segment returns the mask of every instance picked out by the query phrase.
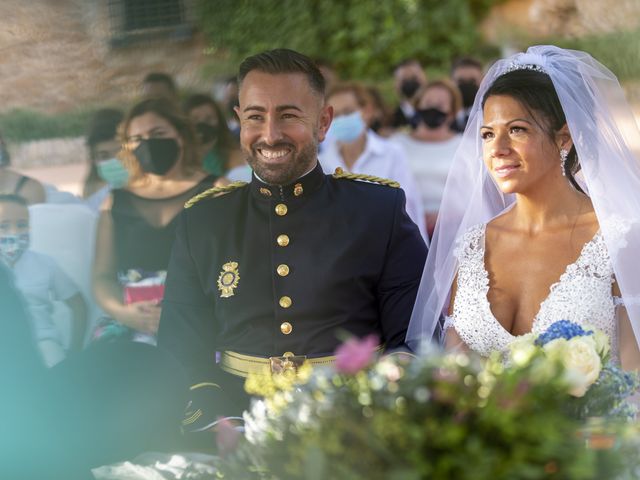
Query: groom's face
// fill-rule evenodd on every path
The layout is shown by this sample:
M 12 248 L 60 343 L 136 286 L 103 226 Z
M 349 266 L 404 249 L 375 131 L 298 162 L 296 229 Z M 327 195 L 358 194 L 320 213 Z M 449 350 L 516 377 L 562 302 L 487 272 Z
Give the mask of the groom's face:
M 512 97 L 504 95 L 496 95 L 488 98 L 484 106 L 481 133 L 483 145 L 483 159 L 492 177 L 500 189 L 505 193 L 527 193 L 533 189 L 544 188 L 552 182 L 562 179 L 562 175 L 559 148 L 550 136 L 543 121 L 534 117 L 519 101 Z

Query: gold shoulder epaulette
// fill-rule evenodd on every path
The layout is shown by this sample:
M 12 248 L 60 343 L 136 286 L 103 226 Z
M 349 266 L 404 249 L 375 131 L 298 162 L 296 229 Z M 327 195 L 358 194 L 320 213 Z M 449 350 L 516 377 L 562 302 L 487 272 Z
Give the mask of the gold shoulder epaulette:
M 400 184 L 395 181 L 371 175 L 363 174 L 357 174 L 344 171 L 342 168 L 338 167 L 332 176 L 337 179 L 362 180 L 388 186 L 394 188 L 400 188 Z
M 184 209 L 189 208 L 201 200 L 209 197 L 213 197 L 219 195 L 227 193 L 247 185 L 246 182 L 237 181 L 239 182 L 234 182 L 227 185 L 213 187 L 193 197 L 184 204 Z

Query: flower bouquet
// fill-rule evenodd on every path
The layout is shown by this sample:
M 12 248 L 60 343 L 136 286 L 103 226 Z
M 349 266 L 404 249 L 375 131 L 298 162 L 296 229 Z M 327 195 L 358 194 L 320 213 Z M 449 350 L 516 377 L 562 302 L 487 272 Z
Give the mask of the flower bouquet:
M 377 358 L 375 340 L 349 341 L 339 349 L 335 366 L 319 368 L 296 377 L 249 379 L 247 385 L 254 394 L 265 393 L 267 398 L 255 402 L 245 417 L 245 434 L 221 460 L 217 477 L 235 479 L 395 479 L 400 480 L 439 479 L 561 479 L 565 480 L 619 478 L 624 474 L 631 475 L 637 455 L 626 455 L 628 449 L 638 448 L 633 439 L 620 434 L 615 448 L 604 450 L 585 449 L 585 440 L 578 433 L 586 424 L 580 417 L 567 412 L 568 392 L 578 393 L 577 382 L 561 360 L 567 356 L 553 356 L 553 347 L 540 344 L 533 338 L 513 350 L 507 363 L 498 353 L 487 361 L 464 353 L 445 353 L 432 349 L 415 358 L 400 354 Z M 590 389 L 595 389 L 599 380 L 595 380 Z
M 612 419 L 635 419 L 636 407 L 627 400 L 638 391 L 639 383 L 638 375 L 624 371 L 610 354 L 610 343 L 606 334 L 599 330 L 589 327 L 584 327 L 565 319 L 552 324 L 546 331 L 539 335 L 529 334 L 520 337 L 510 345 L 508 362 L 516 368 L 527 365 L 537 353 L 550 361 L 549 367 L 562 370 L 561 375 L 568 387 L 569 397 L 563 406 L 569 415 L 581 420 L 593 417 L 606 417 Z

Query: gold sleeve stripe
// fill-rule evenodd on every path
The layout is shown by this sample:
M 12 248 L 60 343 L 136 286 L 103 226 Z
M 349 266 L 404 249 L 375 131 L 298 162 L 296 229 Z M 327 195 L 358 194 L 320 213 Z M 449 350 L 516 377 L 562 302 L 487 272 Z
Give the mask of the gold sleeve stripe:
M 203 413 L 200 409 L 197 409 L 190 417 L 186 418 L 182 421 L 182 425 L 185 426 L 189 425 L 193 423 L 204 414 Z
M 204 382 L 203 383 L 199 383 L 191 386 L 190 389 L 192 391 L 198 389 L 198 388 L 207 387 L 221 388 L 218 384 L 214 383 Z
M 357 174 L 344 171 L 342 168 L 338 167 L 332 176 L 337 179 L 362 180 L 388 186 L 394 188 L 398 188 L 401 186 L 398 182 L 380 177 L 364 174 Z
M 213 187 L 193 197 L 185 203 L 184 208 L 189 208 L 201 200 L 210 197 L 230 192 L 246 185 L 248 183 L 239 181 L 238 182 L 234 182 L 224 186 L 219 186 Z

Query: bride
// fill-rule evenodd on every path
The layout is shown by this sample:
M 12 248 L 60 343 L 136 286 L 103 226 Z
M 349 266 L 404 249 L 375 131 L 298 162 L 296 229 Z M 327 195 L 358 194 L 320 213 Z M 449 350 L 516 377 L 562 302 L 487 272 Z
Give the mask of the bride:
M 640 248 L 640 164 L 631 149 L 640 142 L 640 133 L 615 76 L 586 53 L 539 45 L 492 66 L 481 86 L 465 134 L 450 171 L 436 229 L 407 336 L 407 343 L 415 348 L 422 339 L 440 338 L 447 348 L 467 348 L 485 356 L 496 350 L 503 352 L 517 336 L 530 332 L 541 333 L 557 320 L 567 320 L 601 329 L 610 337 L 613 355 L 626 369 L 640 369 L 640 265 L 637 260 Z

